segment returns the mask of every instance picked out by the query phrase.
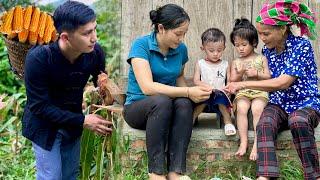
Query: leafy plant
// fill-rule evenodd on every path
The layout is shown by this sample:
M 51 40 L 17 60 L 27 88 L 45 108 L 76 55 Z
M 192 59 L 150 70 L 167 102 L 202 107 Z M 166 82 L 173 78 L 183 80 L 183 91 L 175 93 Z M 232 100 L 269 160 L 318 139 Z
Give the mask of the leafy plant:
M 31 3 L 31 1 L 29 0 L 2 0 L 0 8 L 0 12 L 7 11 L 12 7 L 16 6 L 17 4 L 25 6 L 28 5 L 32 4 Z
M 25 92 L 25 88 L 22 81 L 19 79 L 12 73 L 8 58 L 7 54 L 7 50 L 5 46 L 4 41 L 1 37 L 0 39 L 0 77 L 3 77 L 1 78 L 0 79 L 0 94 L 6 94 L 10 95 L 21 92 Z
M 97 31 L 100 44 L 104 50 L 106 54 L 106 61 L 107 63 L 106 68 L 109 74 L 109 77 L 113 78 L 113 79 L 119 76 L 121 46 L 120 48 L 120 22 L 119 24 L 120 19 L 119 15 L 120 7 L 120 2 L 122 1 L 116 0 L 98 0 L 94 5 L 97 15 L 97 24 L 98 22 Z

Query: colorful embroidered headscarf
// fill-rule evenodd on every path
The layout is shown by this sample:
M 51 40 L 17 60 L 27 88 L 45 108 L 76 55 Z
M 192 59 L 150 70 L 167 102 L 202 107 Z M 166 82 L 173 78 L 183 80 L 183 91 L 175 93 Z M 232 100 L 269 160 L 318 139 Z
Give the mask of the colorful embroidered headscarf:
M 256 19 L 256 23 L 257 22 L 268 25 L 291 25 L 295 24 L 299 27 L 301 31 L 301 35 L 307 35 L 311 39 L 316 39 L 316 19 L 314 13 L 303 3 L 292 0 L 279 0 L 272 4 L 267 3 L 263 5 L 262 9 L 260 10 L 259 15 Z

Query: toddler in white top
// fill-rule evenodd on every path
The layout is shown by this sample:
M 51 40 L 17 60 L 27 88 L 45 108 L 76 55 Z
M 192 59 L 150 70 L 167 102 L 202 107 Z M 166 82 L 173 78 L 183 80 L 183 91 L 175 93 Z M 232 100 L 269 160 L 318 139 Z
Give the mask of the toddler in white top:
M 231 105 L 224 93 L 223 94 L 222 88 L 224 88 L 227 79 L 228 73 L 228 61 L 221 59 L 223 53 L 225 48 L 225 43 L 226 39 L 224 34 L 219 29 L 215 28 L 209 28 L 203 33 L 201 37 L 202 43 L 201 50 L 205 51 L 205 57 L 197 61 L 195 66 L 194 79 L 194 84 L 200 86 L 209 86 L 213 88 L 213 92 L 208 100 L 196 106 L 193 117 L 194 121 L 198 116 L 198 115 L 206 109 L 207 112 L 213 112 L 216 106 L 217 106 L 222 116 L 225 126 L 225 135 L 229 136 L 236 134 L 236 130 L 232 122 L 229 109 Z

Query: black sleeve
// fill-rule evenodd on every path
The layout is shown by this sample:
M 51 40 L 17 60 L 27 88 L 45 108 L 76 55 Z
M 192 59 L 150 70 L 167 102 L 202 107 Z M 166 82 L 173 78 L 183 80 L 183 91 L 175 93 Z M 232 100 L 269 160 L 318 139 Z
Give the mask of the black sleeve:
M 95 87 L 97 87 L 97 83 L 98 75 L 102 72 L 107 73 L 105 69 L 105 62 L 106 64 L 105 58 L 105 54 L 103 50 L 99 44 L 96 44 L 95 47 L 95 49 L 93 53 L 94 60 L 95 64 L 95 68 L 94 68 L 92 73 L 93 79 L 92 78 Z
M 53 122 L 58 125 L 82 126 L 84 121 L 84 115 L 78 113 L 74 113 L 66 110 L 61 109 L 50 102 L 49 91 L 48 68 L 48 62 L 47 58 L 49 57 L 44 47 L 40 47 L 42 48 L 33 51 L 27 55 L 25 63 L 25 83 L 27 95 L 27 108 L 35 115 L 44 120 Z

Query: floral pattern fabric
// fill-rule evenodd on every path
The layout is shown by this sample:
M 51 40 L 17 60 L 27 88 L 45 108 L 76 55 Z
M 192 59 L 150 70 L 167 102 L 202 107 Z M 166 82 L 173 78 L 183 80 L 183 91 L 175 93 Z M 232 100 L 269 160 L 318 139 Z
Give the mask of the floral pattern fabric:
M 270 102 L 279 105 L 289 114 L 296 110 L 301 109 L 305 107 L 309 107 L 320 112 L 320 97 L 318 87 L 317 67 L 313 50 L 310 41 L 302 37 L 296 37 L 291 34 L 290 33 L 286 41 L 286 46 L 284 51 L 279 54 L 278 55 L 275 49 L 268 49 L 265 45 L 262 51 L 267 58 L 272 78 L 276 78 L 283 74 L 297 77 L 297 79 L 291 84 L 289 88 L 269 93 Z

